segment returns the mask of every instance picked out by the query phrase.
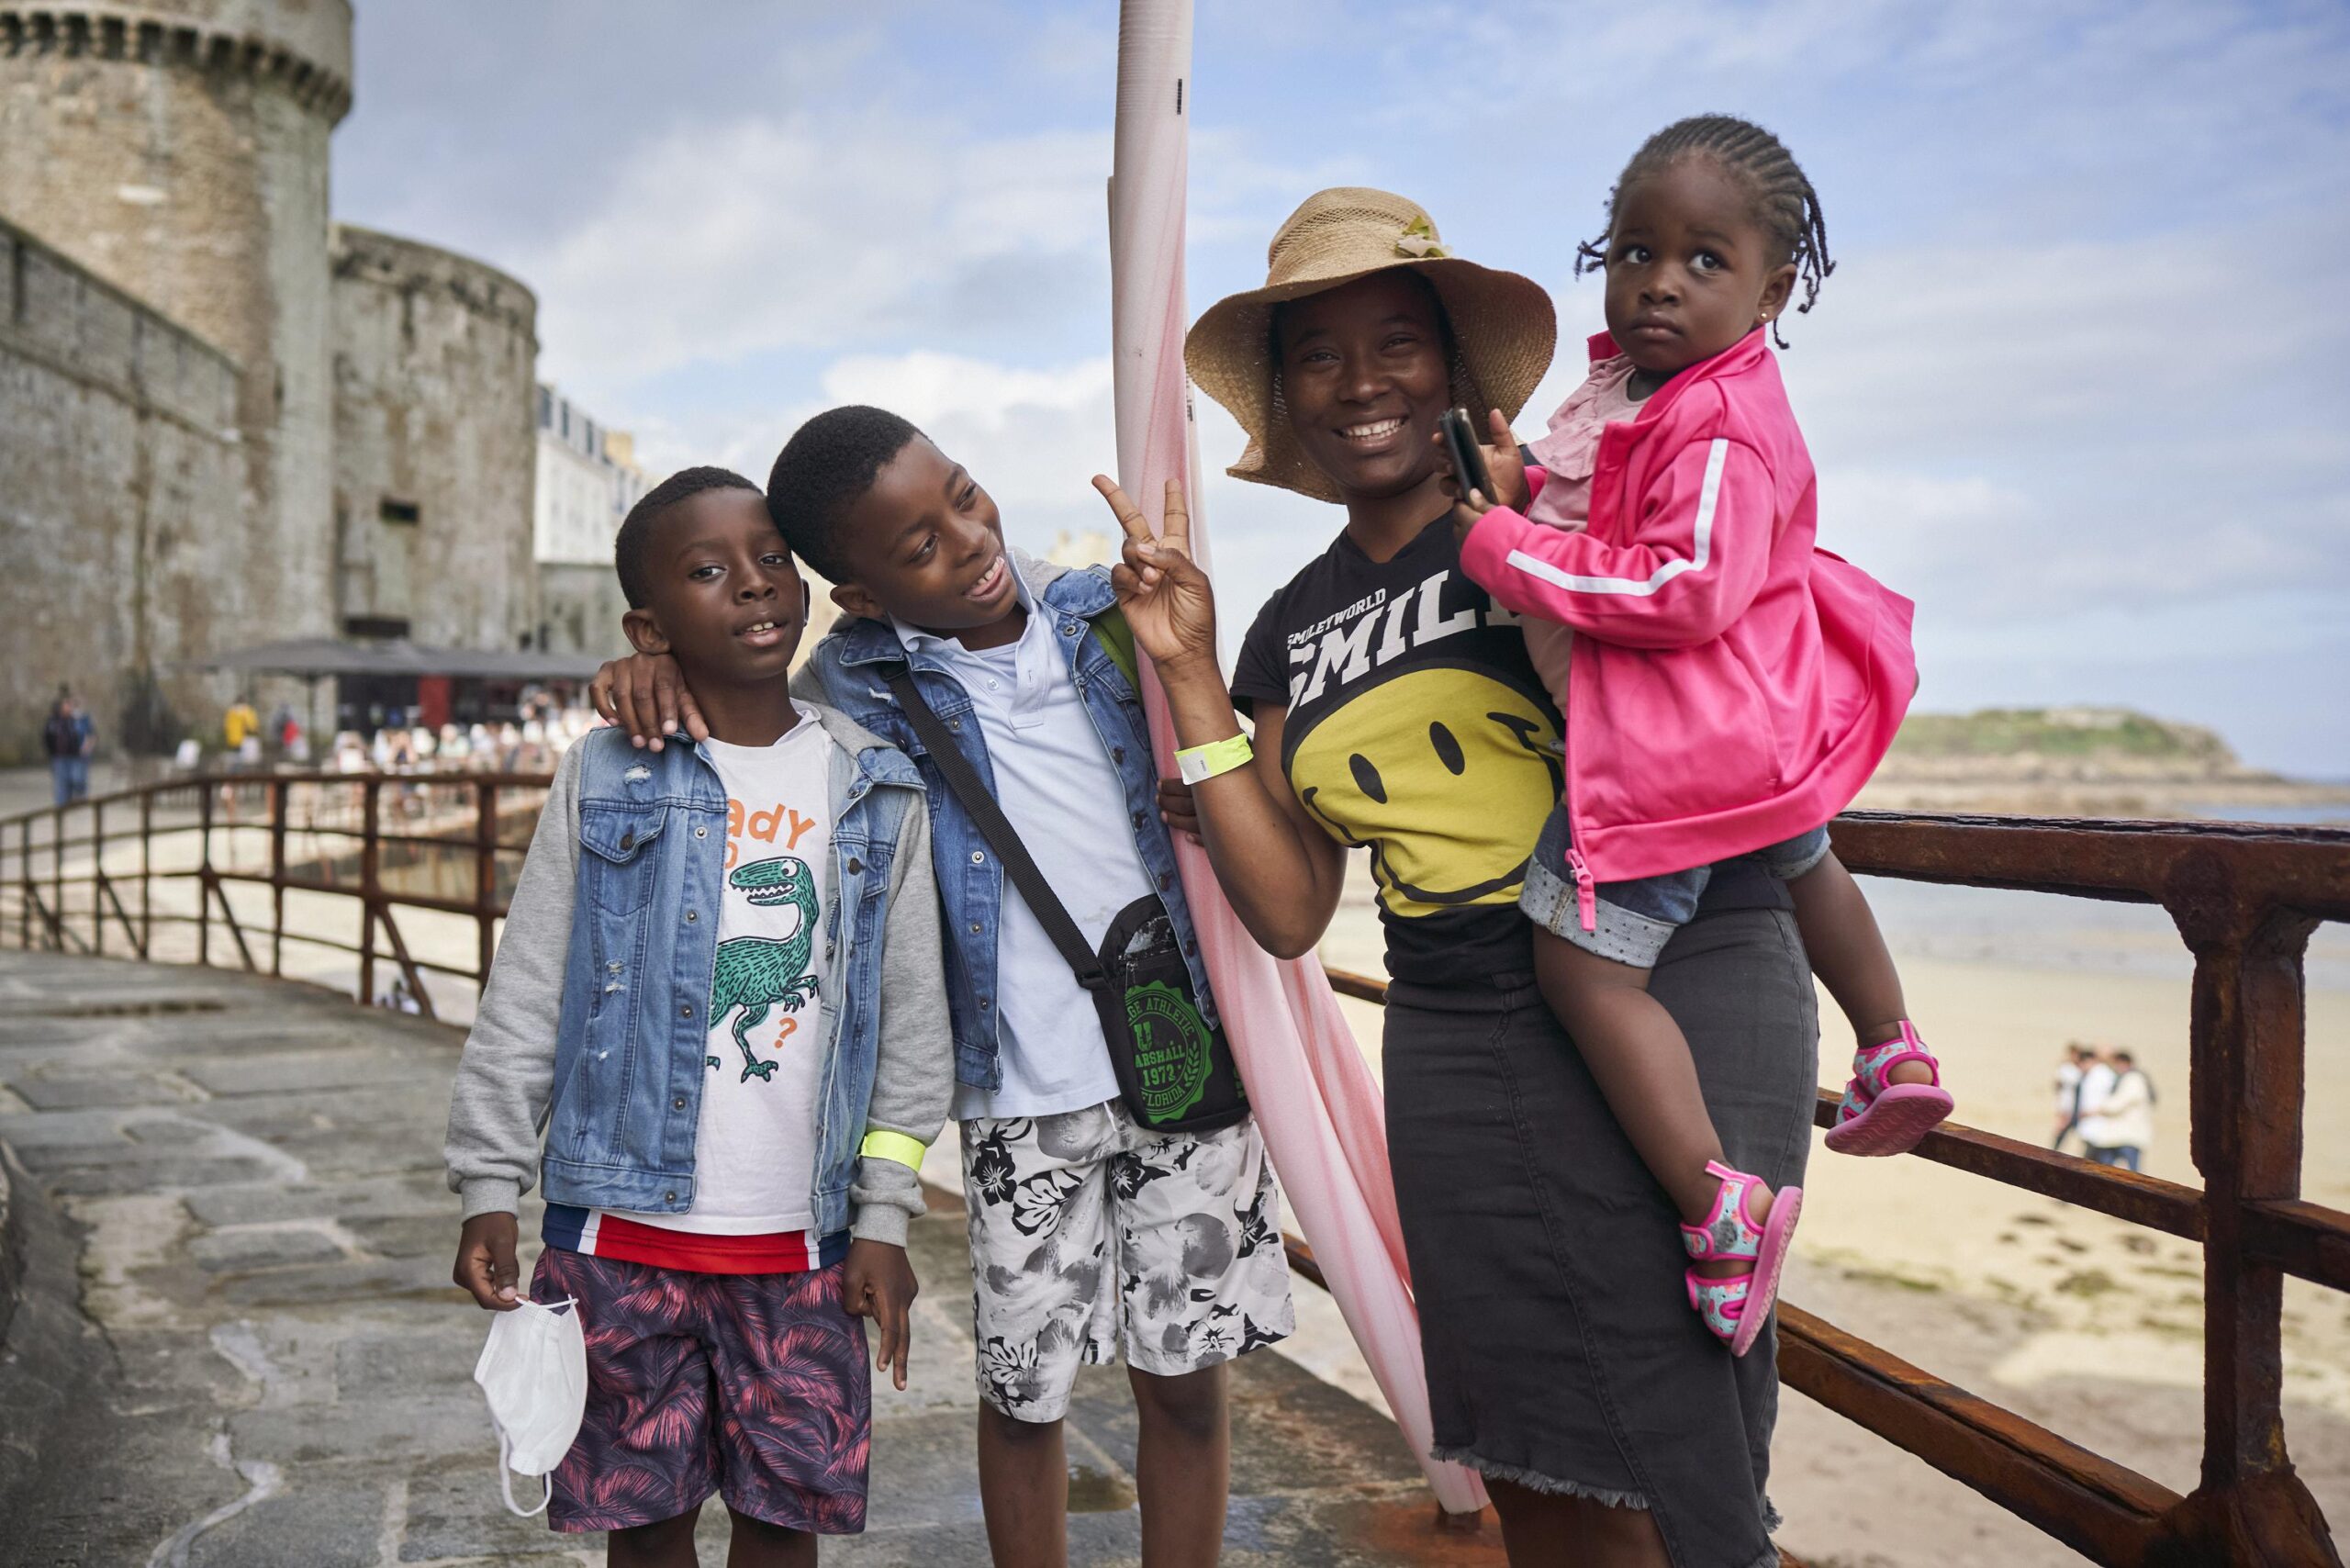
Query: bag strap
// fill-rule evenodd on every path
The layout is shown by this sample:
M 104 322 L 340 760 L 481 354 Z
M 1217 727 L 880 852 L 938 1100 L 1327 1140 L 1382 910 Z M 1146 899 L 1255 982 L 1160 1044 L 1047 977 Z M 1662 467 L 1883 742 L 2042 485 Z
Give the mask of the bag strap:
M 1005 870 L 1081 985 L 1094 990 L 1109 983 L 1108 971 L 1037 868 L 993 795 L 919 690 L 907 666 L 901 664 L 885 667 L 883 678 L 959 803 L 1003 863 Z

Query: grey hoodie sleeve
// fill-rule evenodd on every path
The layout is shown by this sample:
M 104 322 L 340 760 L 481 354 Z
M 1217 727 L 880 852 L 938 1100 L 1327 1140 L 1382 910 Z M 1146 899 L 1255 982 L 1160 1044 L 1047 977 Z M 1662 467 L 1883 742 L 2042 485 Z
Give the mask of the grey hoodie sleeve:
M 884 928 L 876 1072 L 867 1118 L 867 1142 L 921 1158 L 907 1142 L 925 1148 L 937 1137 L 950 1107 L 954 1081 L 954 1051 L 945 990 L 944 961 L 926 804 L 917 796 L 904 815 L 892 868 L 892 884 Z M 914 1166 L 878 1151 L 862 1154 L 851 1186 L 852 1236 L 903 1247 L 910 1218 L 925 1211 L 919 1176 Z
M 559 764 L 530 846 L 453 1086 L 444 1153 L 449 1186 L 461 1195 L 463 1218 L 495 1211 L 512 1212 L 539 1172 L 539 1130 L 550 1098 L 575 891 L 578 833 L 578 788 L 582 751 L 593 735 L 574 743 Z
M 816 666 L 816 661 L 811 657 L 790 675 L 789 685 L 789 695 L 800 703 L 831 706 L 831 701 Z

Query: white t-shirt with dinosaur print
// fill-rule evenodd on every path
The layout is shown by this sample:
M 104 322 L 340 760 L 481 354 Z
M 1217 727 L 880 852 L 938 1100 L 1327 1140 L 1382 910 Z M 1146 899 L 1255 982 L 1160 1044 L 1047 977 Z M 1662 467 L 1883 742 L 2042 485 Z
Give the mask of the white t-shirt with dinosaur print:
M 822 924 L 833 868 L 828 775 L 833 741 L 803 708 L 801 722 L 770 746 L 748 747 L 711 740 L 703 745 L 728 796 L 725 858 L 703 1092 L 696 1138 L 694 1202 L 684 1215 L 585 1212 L 578 1240 L 558 1240 L 551 1222 L 548 1240 L 602 1256 L 702 1271 L 762 1272 L 825 1266 L 845 1252 L 845 1238 L 810 1237 L 822 1015 L 818 991 L 824 961 Z

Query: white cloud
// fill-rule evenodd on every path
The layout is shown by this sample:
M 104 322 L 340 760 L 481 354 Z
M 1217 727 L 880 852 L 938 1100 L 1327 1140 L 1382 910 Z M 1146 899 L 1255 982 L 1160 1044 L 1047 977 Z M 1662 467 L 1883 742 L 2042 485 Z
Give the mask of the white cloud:
M 1106 181 L 1111 162 L 1111 129 L 997 134 L 905 109 L 877 93 L 877 104 L 850 112 L 764 114 L 661 134 L 630 151 L 582 213 L 512 263 L 540 293 L 541 374 L 581 388 L 624 420 L 629 407 L 676 402 L 655 381 L 706 369 L 720 376 L 763 358 L 787 357 L 800 386 L 829 353 L 912 345 L 1035 354 L 1050 361 L 1107 335 Z M 1321 181 L 1225 128 L 1200 134 L 1190 227 L 1193 245 L 1264 242 L 1255 209 L 1270 199 L 1290 204 Z M 1036 40 L 1045 74 L 1069 72 L 1092 33 L 1074 27 Z
M 2334 312 L 2221 325 L 2224 304 L 2242 285 L 2243 254 L 2285 254 L 2289 237 L 2252 232 L 2238 252 L 2188 233 L 2109 242 L 1999 247 L 1964 253 L 1868 251 L 1837 274 L 1817 311 L 1787 329 L 1796 347 L 1781 361 L 1820 474 L 1824 538 L 1916 593 L 1930 585 L 1944 613 L 1998 622 L 2113 603 L 2207 602 L 2294 585 L 2349 588 L 2350 454 L 2338 434 L 2349 409 L 2336 369 L 2350 346 L 2350 320 Z M 2350 286 L 2350 267 L 2318 257 L 2307 263 L 2322 291 Z
M 1012 542 L 1041 554 L 1061 532 L 1110 531 L 1110 515 L 1089 484 L 1092 474 L 1116 470 L 1112 370 L 1106 354 L 1039 368 L 1014 367 L 969 356 L 920 351 L 898 355 L 852 355 L 834 360 L 821 373 L 819 397 L 740 414 L 693 438 L 663 422 L 651 425 L 638 436 L 649 468 L 659 473 L 692 463 L 718 463 L 762 481 L 782 443 L 800 422 L 826 408 L 856 401 L 889 408 L 923 428 L 947 454 L 965 463 L 999 504 Z M 1263 599 L 1335 538 L 1345 519 L 1336 507 L 1227 477 L 1222 470 L 1237 457 L 1244 442 L 1237 425 L 1213 400 L 1198 396 L 1203 487 L 1193 505 L 1212 541 L 1225 646 L 1232 652 Z
M 1109 513 L 1089 485 L 1092 474 L 1115 470 L 1112 366 L 1107 355 L 1046 369 L 1015 369 L 960 356 L 923 352 L 887 358 L 859 357 L 836 362 L 822 377 L 827 403 L 867 402 L 890 408 L 923 428 L 942 449 L 967 465 L 997 502 L 1021 543 L 1040 551 L 1060 528 L 1100 527 Z
M 2036 445 L 2066 445 L 2085 432 L 2194 420 L 2235 423 L 2262 409 L 2262 383 L 2350 348 L 2350 319 L 2297 321 L 2288 340 L 2219 327 L 2212 319 L 2241 281 L 2242 257 L 2215 251 L 2206 236 L 2179 233 L 2120 241 L 1995 245 L 1962 252 L 1873 248 L 1851 259 L 1829 280 L 1814 312 L 1790 318 L 1784 367 L 1807 412 L 1858 450 L 1941 454 L 2030 433 Z M 2245 250 L 2273 252 L 2288 237 L 2244 235 Z M 2350 279 L 2350 270 L 2319 260 L 2312 266 Z
M 2350 588 L 2350 451 L 2341 436 L 2350 407 L 2337 366 L 2350 354 L 2350 316 L 2290 308 L 2275 325 L 2225 319 L 2248 255 L 2298 254 L 2295 232 L 2269 225 L 2221 248 L 2197 231 L 1965 249 L 1860 247 L 1847 255 L 1810 314 L 1792 317 L 1780 364 L 1819 474 L 1821 542 L 1921 600 L 1921 622 L 1950 627 L 2076 616 L 2099 608 L 2206 604 L 2291 583 L 2305 589 Z M 1583 376 L 1582 332 L 1601 323 L 1603 287 L 1590 277 L 1553 286 L 1561 309 L 1560 354 L 1516 425 L 1531 436 Z M 2315 296 L 2350 293 L 2350 264 L 2323 253 L 2300 263 Z
M 1115 469 L 1111 368 L 1107 355 L 1039 368 L 1015 367 L 969 356 L 920 351 L 896 355 L 850 355 L 832 361 L 821 373 L 819 396 L 729 415 L 689 442 L 680 431 L 664 427 L 642 438 L 649 466 L 658 472 L 693 463 L 716 463 L 764 481 L 779 448 L 801 421 L 826 409 L 851 402 L 887 408 L 919 425 L 948 454 L 967 465 L 1001 507 L 1013 541 L 1041 554 L 1058 531 L 1102 527 L 1109 515 L 1089 483 L 1091 474 Z
M 544 367 L 559 376 L 611 386 L 697 362 L 729 363 L 766 350 L 839 347 L 863 341 L 944 336 L 957 329 L 957 309 L 1051 305 L 1050 299 L 968 298 L 966 286 L 1006 261 L 1025 264 L 1002 280 L 1014 289 L 1023 274 L 1040 292 L 1070 275 L 1100 272 L 1107 131 L 975 137 L 960 127 L 873 113 L 851 118 L 756 118 L 665 136 L 629 155 L 593 209 L 520 265 L 541 291 Z

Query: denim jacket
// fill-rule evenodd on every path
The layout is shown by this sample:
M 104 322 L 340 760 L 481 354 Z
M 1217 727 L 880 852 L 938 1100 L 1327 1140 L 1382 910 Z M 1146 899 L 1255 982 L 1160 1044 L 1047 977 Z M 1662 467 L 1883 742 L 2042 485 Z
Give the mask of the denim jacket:
M 512 1207 L 538 1167 L 551 1202 L 652 1215 L 687 1213 L 694 1200 L 696 1144 L 718 935 L 728 803 L 717 774 L 698 745 L 638 750 L 616 729 L 588 734 L 565 754 L 541 816 L 457 1076 L 449 1125 L 447 1164 L 466 1215 Z M 903 1244 L 907 1218 L 923 1209 L 914 1166 L 943 1124 L 952 1090 L 940 994 L 941 958 L 921 780 L 909 760 L 835 712 L 816 707 L 813 719 L 832 736 L 833 877 L 821 930 L 825 958 L 813 1202 L 817 1229 Z
M 822 699 L 914 759 L 927 788 L 933 823 L 932 850 L 940 896 L 945 906 L 947 990 L 959 1081 L 988 1090 L 1002 1086 L 997 1028 L 998 968 L 995 938 L 1003 890 L 1002 870 L 886 688 L 882 671 L 890 665 L 910 665 L 918 689 L 963 748 L 982 779 L 994 783 L 984 740 L 968 692 L 934 658 L 907 651 L 892 627 L 878 620 L 844 620 L 817 645 L 803 674 L 820 685 Z M 1116 610 L 1106 571 L 1065 569 L 1014 550 L 1010 553 L 1040 613 L 1049 613 L 1069 675 L 1125 792 L 1137 855 L 1170 916 L 1206 1020 L 1215 1024 L 1214 1005 L 1169 838 L 1157 806 L 1157 772 L 1141 699 L 1135 684 L 1105 649 L 1094 623 Z

